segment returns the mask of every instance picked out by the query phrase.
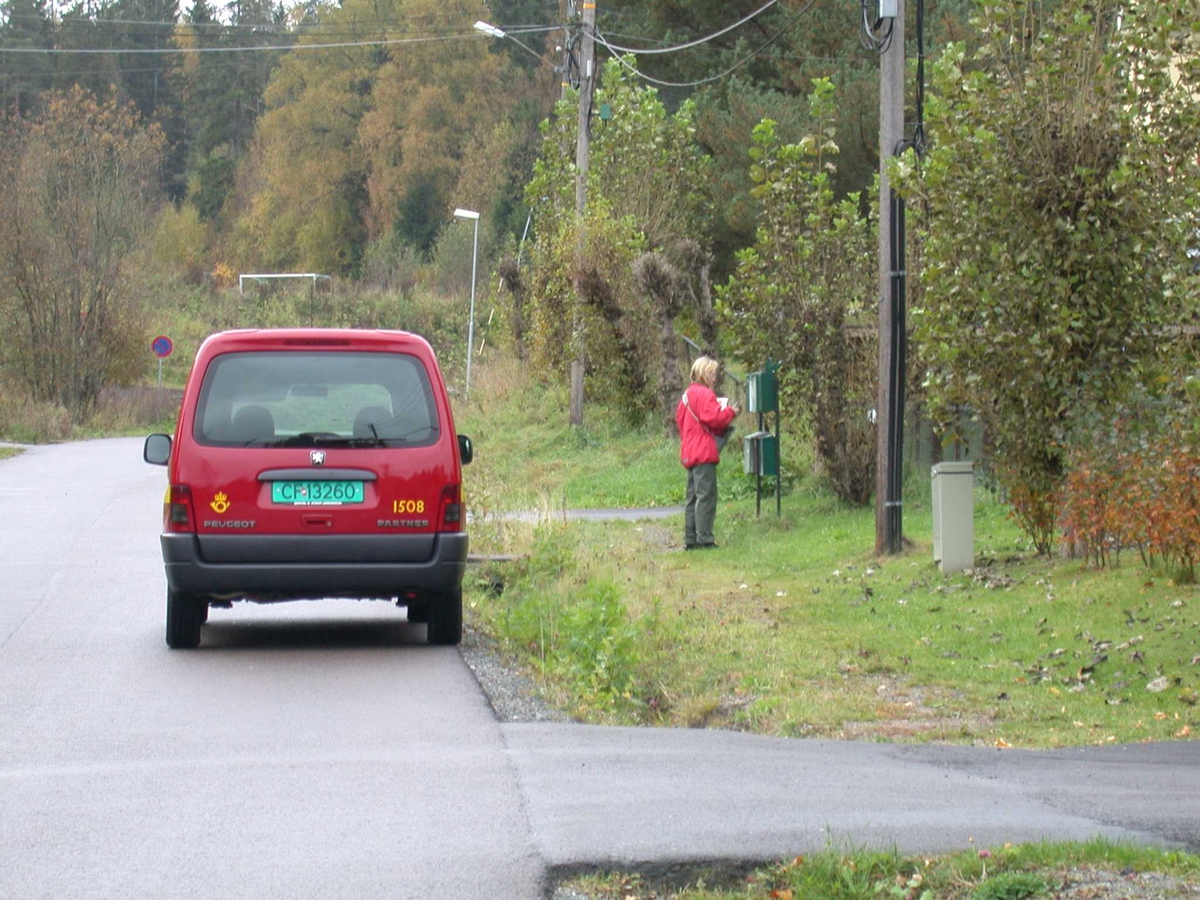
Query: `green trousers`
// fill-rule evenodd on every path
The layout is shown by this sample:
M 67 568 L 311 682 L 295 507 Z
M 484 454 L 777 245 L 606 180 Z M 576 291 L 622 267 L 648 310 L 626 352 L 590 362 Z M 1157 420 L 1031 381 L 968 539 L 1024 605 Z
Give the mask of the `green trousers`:
M 718 498 L 717 481 L 717 464 L 713 463 L 697 464 L 688 470 L 685 507 L 685 543 L 689 545 L 714 543 L 714 536 L 713 532 Z

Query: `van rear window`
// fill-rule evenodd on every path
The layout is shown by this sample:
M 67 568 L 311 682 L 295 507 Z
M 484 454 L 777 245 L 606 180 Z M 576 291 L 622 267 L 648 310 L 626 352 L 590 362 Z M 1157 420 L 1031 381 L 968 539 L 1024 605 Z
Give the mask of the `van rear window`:
M 434 443 L 439 437 L 439 419 L 430 380 L 422 360 L 408 354 L 305 351 L 227 353 L 214 358 L 205 375 L 194 427 L 194 437 L 202 444 L 221 446 L 418 446 Z

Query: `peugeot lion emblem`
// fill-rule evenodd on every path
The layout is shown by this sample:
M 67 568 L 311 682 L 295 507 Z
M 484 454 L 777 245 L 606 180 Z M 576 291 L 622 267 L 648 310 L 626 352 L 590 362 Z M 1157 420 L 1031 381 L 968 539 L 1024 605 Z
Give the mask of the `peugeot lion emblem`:
M 313 450 L 310 454 L 311 463 L 315 466 L 321 466 L 325 464 L 326 452 L 318 450 Z

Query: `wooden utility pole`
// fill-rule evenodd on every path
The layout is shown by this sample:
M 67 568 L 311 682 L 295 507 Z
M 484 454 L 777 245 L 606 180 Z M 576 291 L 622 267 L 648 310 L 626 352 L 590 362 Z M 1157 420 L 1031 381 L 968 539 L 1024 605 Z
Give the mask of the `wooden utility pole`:
M 575 311 L 573 318 L 576 353 L 571 365 L 570 384 L 570 425 L 579 427 L 583 422 L 584 378 L 585 361 L 579 275 L 584 250 L 585 232 L 586 192 L 590 158 L 590 116 L 595 80 L 594 49 L 594 32 L 596 17 L 596 3 L 592 0 L 583 0 L 583 14 L 580 68 L 581 78 L 578 117 L 576 167 L 576 221 L 577 227 L 575 265 L 573 284 Z
M 894 479 L 899 473 L 893 473 L 894 454 L 890 439 L 893 435 L 893 390 L 897 388 L 893 372 L 894 364 L 893 328 L 892 193 L 887 174 L 887 161 L 895 155 L 904 135 L 905 94 L 904 90 L 905 58 L 904 0 L 896 0 L 896 12 L 889 44 L 881 55 L 880 76 L 880 182 L 878 227 L 879 239 L 879 339 L 878 392 L 876 408 L 877 445 L 876 502 L 876 554 L 900 552 L 899 516 L 888 515 L 899 502 L 899 490 L 889 492 L 889 472 Z M 895 497 L 889 501 L 888 493 L 894 493 Z

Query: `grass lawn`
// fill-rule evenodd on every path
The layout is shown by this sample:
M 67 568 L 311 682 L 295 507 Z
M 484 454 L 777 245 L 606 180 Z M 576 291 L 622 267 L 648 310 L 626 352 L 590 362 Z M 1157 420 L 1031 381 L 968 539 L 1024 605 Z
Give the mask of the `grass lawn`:
M 695 553 L 682 551 L 682 515 L 658 522 L 563 523 L 555 511 L 565 506 L 651 505 L 678 502 L 684 480 L 673 442 L 654 432 L 625 429 L 593 411 L 599 422 L 582 436 L 571 434 L 559 399 L 497 391 L 461 418 L 459 429 L 475 437 L 477 460 L 467 471 L 468 504 L 482 517 L 471 531 L 474 551 L 519 555 L 518 561 L 475 572 L 468 585 L 469 620 L 497 635 L 504 647 L 535 673 L 547 696 L 583 721 L 723 727 L 768 734 L 1041 747 L 1193 738 L 1200 730 L 1200 591 L 1127 556 L 1116 570 L 1095 570 L 1074 561 L 1036 557 L 999 502 L 977 489 L 975 532 L 977 567 L 969 574 L 942 576 L 932 562 L 928 485 L 917 480 L 906 495 L 905 531 L 913 546 L 900 557 L 878 559 L 873 556 L 873 511 L 844 506 L 806 474 L 785 498 L 781 519 L 768 502 L 760 519 L 732 454 L 721 464 L 722 499 L 717 522 L 718 551 Z M 541 525 L 519 525 L 486 513 L 513 508 L 543 509 Z
M 690 872 L 669 882 L 625 873 L 608 873 L 577 878 L 568 884 L 577 894 L 596 900 L 871 900 L 1022 900 L 1030 897 L 1111 900 L 1118 898 L 1180 898 L 1194 896 L 1196 880 L 1200 877 L 1200 857 L 1191 854 L 1094 841 L 1082 844 L 1067 843 L 1008 846 L 934 857 L 904 857 L 894 852 L 828 851 L 807 857 L 800 857 L 751 872 L 717 868 Z

